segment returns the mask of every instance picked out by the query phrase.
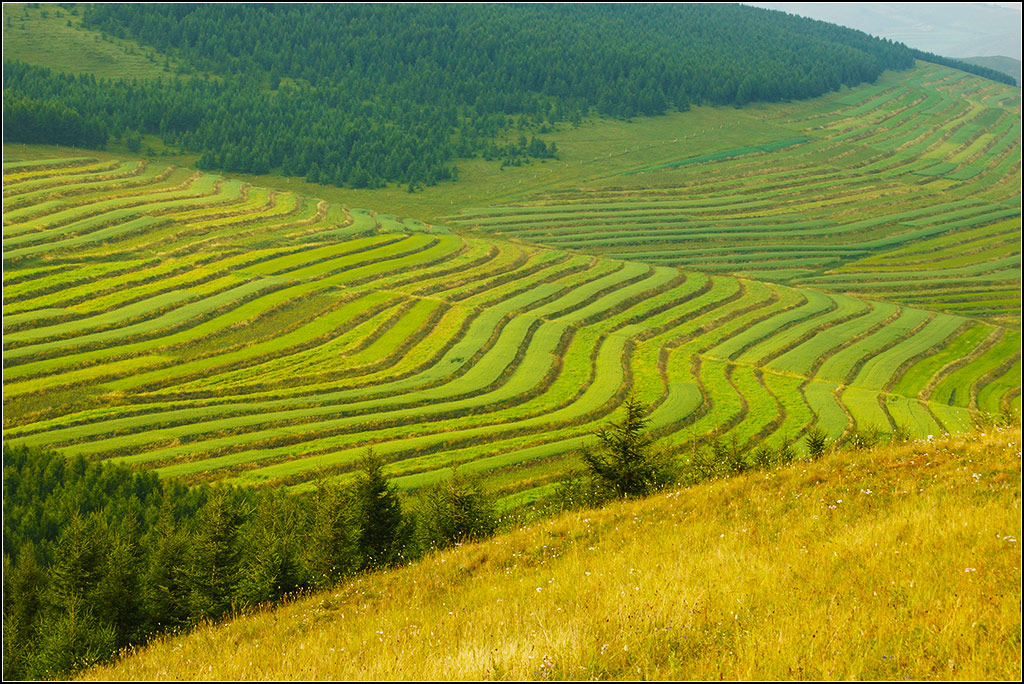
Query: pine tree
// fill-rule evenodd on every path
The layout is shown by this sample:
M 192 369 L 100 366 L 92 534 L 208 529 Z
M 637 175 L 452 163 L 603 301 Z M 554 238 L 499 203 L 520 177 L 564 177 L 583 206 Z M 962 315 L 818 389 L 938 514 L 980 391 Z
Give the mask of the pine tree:
M 359 569 L 358 532 L 353 516 L 349 492 L 335 485 L 321 483 L 315 496 L 307 552 L 307 563 L 313 585 L 321 588 L 330 587 Z
M 187 595 L 185 569 L 186 551 L 190 543 L 186 531 L 176 524 L 173 513 L 173 501 L 167 495 L 160 510 L 160 516 L 152 531 L 148 557 L 149 563 L 144 584 L 147 611 L 156 630 L 176 628 L 187 623 L 188 619 Z
M 264 494 L 259 500 L 256 510 L 244 528 L 244 559 L 238 587 L 239 600 L 243 604 L 253 606 L 277 600 L 298 590 L 302 583 L 296 540 L 300 524 L 295 500 L 281 491 Z
M 142 553 L 139 543 L 139 533 L 137 519 L 132 515 L 121 519 L 117 525 L 109 525 L 106 533 L 107 547 L 104 557 L 104 572 L 98 580 L 92 605 L 96 617 L 114 629 L 118 646 L 124 646 L 142 641 L 149 628 L 142 595 L 139 589 L 142 572 Z
M 674 462 L 664 450 L 653 448 L 653 441 L 645 432 L 650 420 L 645 416 L 646 408 L 634 395 L 625 401 L 626 415 L 622 421 L 613 423 L 594 432 L 599 442 L 594 448 L 585 448 L 580 456 L 594 477 L 609 486 L 619 498 L 642 496 L 672 481 L 674 477 Z
M 188 602 L 191 616 L 194 620 L 214 619 L 223 615 L 231 608 L 238 579 L 240 551 L 238 543 L 238 528 L 242 518 L 238 505 L 227 491 L 216 491 L 199 511 L 196 529 L 189 552 L 185 575 L 187 580 Z
M 46 570 L 38 565 L 34 544 L 29 540 L 19 548 L 17 565 L 13 564 L 9 555 L 4 554 L 3 569 L 4 615 L 3 620 L 3 669 L 5 679 L 22 680 L 32 677 L 33 660 L 35 656 L 39 619 L 44 607 L 43 600 L 46 590 Z

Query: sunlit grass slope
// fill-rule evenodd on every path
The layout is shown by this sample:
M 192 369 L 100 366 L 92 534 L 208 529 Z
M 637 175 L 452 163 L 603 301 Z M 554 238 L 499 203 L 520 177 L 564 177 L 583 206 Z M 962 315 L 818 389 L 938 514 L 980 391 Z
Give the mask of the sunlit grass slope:
M 1020 427 L 828 455 L 822 460 L 718 481 L 597 510 L 570 513 L 487 541 L 432 556 L 414 566 L 358 579 L 333 591 L 156 643 L 112 666 L 86 673 L 94 679 L 404 680 L 497 679 L 1016 679 L 1021 672 Z
M 3 3 L 3 50 L 5 59 L 19 60 L 61 72 L 93 75 L 97 77 L 139 79 L 166 78 L 175 76 L 174 63 L 168 56 L 130 41 L 102 36 L 100 32 L 83 28 L 81 24 L 82 7 L 73 4 L 62 6 L 50 3 Z

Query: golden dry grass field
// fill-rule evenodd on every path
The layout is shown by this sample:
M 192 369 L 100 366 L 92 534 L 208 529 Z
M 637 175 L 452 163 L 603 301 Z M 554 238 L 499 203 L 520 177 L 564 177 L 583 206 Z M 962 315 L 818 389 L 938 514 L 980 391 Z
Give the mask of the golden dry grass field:
M 299 598 L 278 609 L 244 615 L 226 624 L 202 627 L 189 636 L 169 636 L 111 666 L 86 672 L 87 679 L 329 680 L 574 679 L 1018 679 L 1021 670 L 1020 429 L 1016 427 L 829 455 L 818 461 L 716 481 L 602 509 L 573 512 L 486 541 L 434 555 L 408 568 L 361 577 L 331 592 Z

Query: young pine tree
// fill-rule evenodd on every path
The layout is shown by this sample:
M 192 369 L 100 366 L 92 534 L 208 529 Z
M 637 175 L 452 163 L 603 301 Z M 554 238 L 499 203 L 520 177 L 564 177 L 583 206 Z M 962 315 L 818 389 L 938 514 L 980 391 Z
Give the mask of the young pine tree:
M 363 568 L 374 568 L 391 566 L 400 562 L 409 539 L 409 530 L 397 492 L 384 475 L 384 461 L 369 448 L 360 462 L 360 474 L 355 483 L 353 492 L 358 524 L 358 546 Z
M 185 572 L 190 617 L 194 620 L 215 619 L 227 613 L 232 606 L 239 577 L 240 548 L 238 534 L 243 517 L 239 504 L 227 490 L 216 490 L 198 512 L 195 530 L 191 540 Z
M 319 588 L 326 588 L 336 584 L 346 577 L 358 571 L 360 564 L 358 545 L 358 529 L 354 515 L 350 492 L 340 486 L 322 483 L 313 498 L 312 515 L 306 558 L 306 562 L 312 584 Z
M 664 451 L 653 447 L 653 441 L 645 432 L 649 419 L 645 416 L 646 408 L 636 397 L 632 396 L 625 401 L 626 416 L 620 421 L 595 431 L 599 443 L 594 447 L 585 449 L 580 456 L 593 475 L 607 484 L 619 498 L 643 496 L 672 482 L 675 476 L 674 460 Z
M 294 498 L 280 491 L 270 491 L 260 495 L 255 510 L 243 526 L 240 534 L 243 551 L 238 586 L 238 598 L 242 605 L 255 606 L 277 600 L 297 591 L 304 583 L 299 547 L 299 532 L 302 528 L 299 509 Z

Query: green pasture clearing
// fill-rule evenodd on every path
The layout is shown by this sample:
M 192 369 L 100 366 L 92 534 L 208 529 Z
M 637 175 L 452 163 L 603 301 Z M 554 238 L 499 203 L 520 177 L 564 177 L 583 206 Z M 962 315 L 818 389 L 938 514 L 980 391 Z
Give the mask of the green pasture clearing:
M 80 283 L 97 280 L 114 272 L 120 275 L 144 270 L 156 261 L 152 257 L 104 262 L 71 261 L 64 264 L 24 270 L 34 276 L 21 279 L 12 278 L 8 280 L 5 272 L 4 293 L 5 322 L 8 311 L 15 312 L 27 309 L 35 309 L 45 305 L 52 300 L 47 298 L 53 290 L 67 290 L 81 287 Z
M 81 26 L 80 8 L 69 9 L 59 5 L 32 3 L 4 3 L 3 16 L 6 25 L 2 36 L 5 59 L 16 59 L 66 73 L 93 75 L 97 77 L 140 79 L 167 78 L 176 76 L 175 61 L 151 48 L 139 45 L 131 41 L 101 36 L 99 32 L 86 29 Z
M 924 311 L 906 308 L 902 308 L 895 319 L 880 329 L 862 339 L 855 341 L 828 358 L 819 369 L 818 377 L 840 383 L 852 381 L 859 376 L 862 364 L 868 364 L 872 367 L 878 364 L 872 362 L 875 356 L 896 346 L 920 327 L 926 324 L 934 315 Z
M 859 386 L 876 387 L 884 386 L 898 376 L 898 369 L 904 368 L 904 364 L 932 351 L 937 347 L 945 346 L 964 325 L 966 321 L 956 316 L 938 315 L 929 322 L 900 343 L 874 355 L 866 362 L 851 383 Z
M 895 305 L 875 303 L 869 310 L 852 319 L 816 332 L 808 339 L 769 362 L 766 368 L 780 372 L 791 372 L 806 376 L 810 373 L 815 364 L 821 362 L 830 363 L 837 375 L 844 377 L 852 362 L 845 358 L 835 359 L 836 355 L 853 343 L 862 335 L 874 328 L 885 324 L 898 311 Z M 844 352 L 848 356 L 857 352 Z
M 892 269 L 926 264 L 930 265 L 951 258 L 961 257 L 966 250 L 970 254 L 994 245 L 1014 244 L 1014 239 L 1019 231 L 1020 222 L 1019 218 L 975 228 L 953 232 L 880 255 L 868 257 L 844 266 L 840 272 L 866 270 L 875 267 L 882 269 Z
M 200 174 L 174 191 L 193 172 L 122 161 L 102 152 L 93 159 L 30 147 L 4 149 L 22 161 L 6 170 L 5 243 L 5 438 L 155 468 L 165 477 L 309 488 L 315 478 L 345 480 L 368 444 L 390 461 L 389 471 L 408 489 L 444 478 L 453 462 L 480 473 L 511 499 L 529 500 L 548 490 L 568 456 L 634 392 L 651 406 L 652 428 L 671 445 L 714 436 L 750 443 L 798 444 L 814 416 L 833 439 L 855 427 L 906 425 L 915 436 L 965 427 L 978 411 L 1019 405 L 1020 333 L 1006 325 L 1019 318 L 1019 214 L 1017 109 L 972 105 L 977 79 L 927 66 L 813 101 L 694 111 L 630 123 L 596 120 L 550 133 L 561 158 L 500 170 L 479 160 L 459 161 L 461 180 L 412 194 L 392 188 L 349 192 L 268 176 L 276 191 Z M 681 271 L 673 265 L 758 275 L 771 282 Z
M 920 183 L 954 174 L 974 178 L 980 162 L 997 154 L 996 141 L 1019 143 L 1019 109 L 980 106 L 961 98 L 980 81 L 972 76 L 955 76 L 945 68 L 926 65 L 916 71 L 885 78 L 878 84 L 834 98 L 823 98 L 817 107 L 763 105 L 722 115 L 741 130 L 750 116 L 777 126 L 783 117 L 773 113 L 799 109 L 803 116 L 784 119 L 789 131 L 807 131 L 803 145 L 778 150 L 758 161 L 734 156 L 768 143 L 729 147 L 638 168 L 622 168 L 621 179 L 644 170 L 645 187 L 606 187 L 597 177 L 586 187 L 525 196 L 521 201 L 465 209 L 449 219 L 467 229 L 624 258 L 756 274 L 770 280 L 819 283 L 827 270 L 846 269 L 860 259 L 877 259 L 910 246 L 923 246 L 935 237 L 1019 217 L 1019 194 L 1010 186 L 989 189 L 983 196 L 999 203 L 979 204 L 972 187 L 945 183 L 926 187 Z M 938 267 L 999 268 L 1010 247 L 974 255 L 962 255 Z M 780 255 L 795 252 L 810 239 L 828 234 L 829 259 L 780 261 Z M 847 171 L 833 156 L 818 156 L 816 151 L 841 144 L 847 149 L 840 155 L 858 159 Z M 1008 156 L 987 171 L 1019 176 L 1019 159 Z M 723 242 L 728 230 L 724 221 L 741 221 L 730 244 Z M 751 227 L 774 216 L 779 224 L 757 232 Z M 891 286 L 884 297 L 899 300 L 901 289 Z M 687 166 L 700 160 L 700 175 Z M 806 219 L 821 211 L 812 228 Z M 780 135 L 777 140 L 793 140 L 793 135 Z M 939 77 L 921 79 L 925 72 Z
M 227 276 L 224 284 L 238 283 L 220 293 L 194 302 L 186 303 L 174 310 L 146 321 L 102 332 L 90 333 L 5 350 L 4 357 L 5 364 L 21 359 L 52 355 L 56 350 L 73 349 L 90 346 L 109 348 L 106 344 L 119 345 L 125 340 L 157 334 L 165 330 L 177 329 L 190 321 L 238 300 L 245 299 L 276 284 L 270 280 L 241 282 L 235 277 Z M 176 303 L 185 298 L 178 292 L 173 292 L 157 298 L 156 306 Z M 123 312 L 114 312 L 113 318 L 119 320 Z M 73 326 L 64 325 L 59 328 L 69 328 L 69 333 L 74 333 Z M 138 307 L 126 307 L 129 313 Z
M 840 400 L 847 409 L 852 417 L 857 430 L 869 432 L 876 430 L 884 434 L 891 433 L 893 428 L 888 416 L 879 403 L 879 392 L 862 387 L 846 386 L 841 388 L 840 395 Z
M 1008 404 L 1007 400 L 1015 393 L 1019 396 L 1021 373 L 1021 361 L 1019 355 L 1006 369 L 1003 374 L 993 378 L 978 391 L 977 405 L 980 410 L 994 414 L 999 414 L 1006 410 Z
M 113 172 L 101 174 L 97 173 L 84 174 L 76 179 L 67 174 L 57 177 L 41 180 L 31 184 L 25 182 L 15 186 L 4 195 L 8 198 L 6 205 L 11 208 L 5 212 L 5 220 L 9 222 L 26 215 L 30 216 L 51 211 L 53 207 L 66 206 L 74 202 L 81 203 L 87 201 L 88 196 L 119 190 L 123 192 L 148 185 L 159 176 L 170 184 L 179 184 L 187 178 L 190 172 L 184 169 L 174 170 L 138 162 L 124 162 Z
M 816 291 L 803 291 L 813 309 L 807 317 L 802 317 L 794 324 L 781 333 L 777 333 L 752 345 L 735 358 L 739 362 L 765 366 L 767 356 L 779 356 L 787 350 L 794 348 L 803 340 L 808 339 L 819 331 L 834 327 L 838 321 L 856 316 L 867 311 L 867 306 L 864 302 L 849 297 L 831 296 Z
M 883 395 L 886 410 L 890 415 L 895 426 L 904 428 L 911 434 L 920 435 L 937 434 L 942 432 L 943 428 L 929 412 L 922 402 L 903 396 Z
M 800 436 L 813 421 L 814 416 L 801 388 L 805 384 L 805 380 L 798 377 L 765 372 L 761 378 L 766 387 L 780 404 L 783 414 L 782 419 L 773 432 L 757 440 L 761 443 L 769 443 L 776 442 L 791 443 Z
M 836 398 L 837 385 L 826 381 L 814 380 L 805 385 L 803 392 L 807 403 L 817 418 L 817 425 L 827 432 L 830 438 L 835 439 L 839 438 L 849 428 L 849 417 Z
M 12 245 L 35 242 L 43 239 L 53 241 L 54 237 L 72 233 L 79 234 L 139 214 L 155 214 L 165 210 L 172 210 L 191 205 L 205 206 L 214 203 L 221 203 L 241 200 L 244 185 L 238 181 L 226 182 L 214 176 L 203 176 L 185 188 L 174 188 L 150 195 L 130 197 L 117 197 L 101 202 L 77 206 L 23 222 L 10 229 L 5 236 L 5 244 Z
M 42 159 L 20 162 L 17 169 L 10 173 L 3 173 L 4 189 L 4 196 L 17 191 L 24 183 L 44 179 L 49 179 L 63 177 L 70 167 L 72 173 L 94 173 L 100 171 L 111 171 L 117 169 L 122 162 L 118 160 L 112 161 L 108 160 L 102 161 L 95 157 L 81 157 L 81 151 L 77 151 L 71 158 Z M 46 155 L 45 151 L 42 156 Z
M 91 157 L 79 156 L 73 159 L 58 157 L 51 159 L 19 160 L 7 160 L 6 154 L 3 163 L 3 175 L 5 180 L 17 178 L 22 176 L 22 171 L 37 173 L 57 168 L 74 167 L 88 167 L 98 163 L 98 159 Z
M 969 327 L 959 335 L 940 352 L 921 359 L 908 369 L 892 388 L 893 393 L 905 396 L 911 396 L 914 391 L 920 391 L 941 370 L 948 365 L 968 356 L 974 350 L 987 338 L 993 333 L 993 327 L 975 324 Z
M 116 283 L 109 278 L 104 280 L 105 290 L 100 290 L 94 285 L 94 293 L 91 298 L 84 292 L 85 286 L 76 289 L 67 299 L 80 300 L 69 306 L 70 310 L 81 315 L 88 314 L 121 306 L 164 291 L 188 289 L 192 295 L 203 295 L 217 290 L 220 286 L 220 278 L 239 273 L 238 266 L 243 266 L 267 251 L 256 251 L 246 254 L 230 256 L 210 262 L 199 255 L 185 255 L 179 258 L 165 261 L 158 267 L 137 272 L 137 278 L 118 278 Z M 110 291 L 112 285 L 115 289 Z
M 777 399 L 759 379 L 755 370 L 746 366 L 734 365 L 729 368 L 729 378 L 739 395 L 743 396 L 746 401 L 746 412 L 739 423 L 729 437 L 735 436 L 743 445 L 754 446 L 759 442 L 758 436 L 766 432 L 774 432 L 773 427 L 784 418 L 784 409 Z
M 738 423 L 744 416 L 744 409 L 742 399 L 730 383 L 728 373 L 731 364 L 704 359 L 700 364 L 700 377 L 705 394 L 704 403 L 708 411 L 691 425 L 689 432 L 701 438 L 716 436 Z
M 977 380 L 994 371 L 1009 360 L 1019 358 L 1021 347 L 1021 337 L 1019 332 L 1007 331 L 999 342 L 988 349 L 986 353 L 973 359 L 968 363 L 942 379 L 936 386 L 929 397 L 930 401 L 951 405 L 971 407 L 971 390 Z
M 724 342 L 710 349 L 707 353 L 707 357 L 725 360 L 733 360 L 750 347 L 769 338 L 775 345 L 781 331 L 825 310 L 830 302 L 827 297 L 820 295 L 810 298 L 799 292 L 785 289 L 775 308 L 779 313 L 747 327 Z
M 261 342 L 251 342 L 241 349 L 218 354 L 197 360 L 189 360 L 195 357 L 194 348 L 198 345 L 191 345 L 187 353 L 179 353 L 181 360 L 165 369 L 137 374 L 104 384 L 109 390 L 126 391 L 136 387 L 147 386 L 170 380 L 180 383 L 182 379 L 199 374 L 205 375 L 212 374 L 218 368 L 251 359 L 262 360 L 276 356 L 293 346 L 300 345 L 328 334 L 349 318 L 359 315 L 374 305 L 388 300 L 387 294 L 370 292 L 367 297 L 361 297 L 354 302 L 330 313 L 330 315 L 319 316 L 297 330 L 277 335 L 271 339 Z M 235 345 L 226 348 L 230 351 Z
M 112 327 L 130 320 L 139 318 L 174 305 L 187 298 L 187 293 L 176 291 L 165 293 L 119 309 L 110 310 L 95 316 L 52 326 L 37 327 L 30 330 L 5 335 L 5 349 L 12 349 L 31 345 L 48 338 L 59 338 L 79 337 L 90 329 Z
M 623 172 L 628 175 L 650 171 L 676 168 L 687 165 L 733 158 L 760 152 L 765 153 L 772 152 L 808 142 L 811 138 L 799 137 L 757 145 L 753 145 L 696 156 L 647 168 Z

